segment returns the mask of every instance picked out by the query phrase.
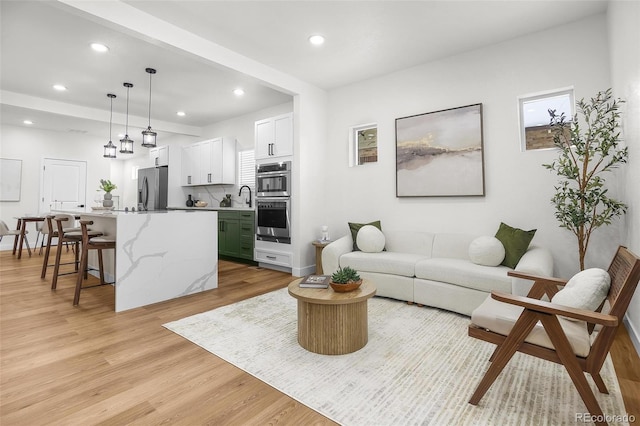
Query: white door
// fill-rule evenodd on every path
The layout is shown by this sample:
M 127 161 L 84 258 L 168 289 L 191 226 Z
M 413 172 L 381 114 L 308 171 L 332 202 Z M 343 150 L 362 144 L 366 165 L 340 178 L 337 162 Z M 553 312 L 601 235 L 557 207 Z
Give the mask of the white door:
M 53 210 L 78 211 L 85 211 L 86 201 L 86 162 L 82 161 L 50 159 L 46 157 L 43 161 L 43 167 L 41 171 L 40 199 L 39 212 L 44 213 Z

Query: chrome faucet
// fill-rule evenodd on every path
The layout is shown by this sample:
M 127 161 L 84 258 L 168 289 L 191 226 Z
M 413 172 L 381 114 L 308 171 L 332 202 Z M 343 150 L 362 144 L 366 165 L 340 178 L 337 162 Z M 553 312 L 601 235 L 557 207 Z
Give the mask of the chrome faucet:
M 252 207 L 251 194 L 251 190 L 249 186 L 248 185 L 244 185 L 241 187 L 240 188 L 238 196 L 240 197 L 244 188 L 247 188 L 249 191 L 249 197 L 247 201 L 244 202 L 249 205 L 247 206 L 250 208 Z

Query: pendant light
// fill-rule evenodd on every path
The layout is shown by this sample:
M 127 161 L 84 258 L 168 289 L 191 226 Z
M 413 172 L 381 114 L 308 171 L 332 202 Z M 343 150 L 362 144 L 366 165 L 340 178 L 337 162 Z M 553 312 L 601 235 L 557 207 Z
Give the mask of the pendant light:
M 130 139 L 128 135 L 128 116 L 129 94 L 129 90 L 134 84 L 124 82 L 123 86 L 127 88 L 127 96 L 126 119 L 126 123 L 125 134 L 124 138 L 120 140 L 120 153 L 129 154 L 133 154 L 133 140 Z
M 109 141 L 107 145 L 104 145 L 104 158 L 116 158 L 116 146 L 112 142 L 112 124 L 113 104 L 113 100 L 117 96 L 114 94 L 106 94 L 110 99 L 111 103 L 110 112 L 110 123 L 109 127 L 110 133 Z
M 152 75 L 156 73 L 156 70 L 152 68 L 146 68 L 145 70 L 149 75 L 149 121 L 148 128 L 142 132 L 143 139 L 142 142 L 142 146 L 150 148 L 156 147 L 156 141 L 157 133 L 153 131 L 150 125 L 151 105 L 151 81 Z

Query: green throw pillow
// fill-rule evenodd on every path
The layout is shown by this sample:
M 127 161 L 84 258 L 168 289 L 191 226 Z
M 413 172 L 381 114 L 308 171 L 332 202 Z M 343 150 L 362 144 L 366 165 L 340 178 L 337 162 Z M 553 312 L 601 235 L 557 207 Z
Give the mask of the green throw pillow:
M 532 239 L 535 235 L 536 229 L 526 231 L 501 223 L 495 237 L 502 242 L 505 249 L 505 257 L 501 264 L 510 268 L 515 268 L 521 258 L 526 252 Z
M 381 223 L 379 220 L 369 223 L 348 223 L 351 233 L 353 241 L 353 251 L 360 251 L 356 243 L 356 240 L 357 234 L 360 229 L 361 228 L 366 225 L 371 225 L 376 227 L 381 230 Z

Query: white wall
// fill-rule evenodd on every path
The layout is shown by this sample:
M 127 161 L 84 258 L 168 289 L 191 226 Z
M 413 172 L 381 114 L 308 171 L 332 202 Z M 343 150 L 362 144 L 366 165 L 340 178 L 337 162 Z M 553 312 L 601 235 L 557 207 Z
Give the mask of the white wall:
M 18 126 L 3 125 L 0 130 L 0 156 L 4 158 L 22 159 L 22 172 L 21 195 L 19 202 L 0 202 L 0 219 L 4 220 L 11 229 L 16 226 L 15 216 L 39 213 L 39 199 L 42 159 L 47 158 L 61 159 L 87 161 L 87 176 L 86 199 L 87 206 L 93 205 L 96 192 L 100 184 L 100 179 L 110 179 L 111 173 L 111 165 L 109 160 L 103 157 L 103 146 L 106 142 L 101 138 L 93 136 L 67 132 L 48 131 Z M 35 228 L 30 225 L 28 238 L 31 244 L 35 243 L 36 235 Z M 12 239 L 3 239 L 1 249 L 7 249 L 12 247 Z M 119 195 L 121 190 L 116 189 L 112 194 Z
M 613 90 L 615 96 L 625 99 L 623 121 L 623 136 L 629 151 L 629 162 L 625 169 L 626 174 L 624 182 L 624 199 L 629 207 L 625 220 L 626 226 L 622 238 L 622 243 L 635 253 L 640 255 L 640 49 L 638 45 L 640 38 L 640 2 L 610 1 L 608 11 L 610 57 Z M 627 313 L 626 323 L 636 349 L 640 354 L 640 291 L 637 290 Z
M 494 235 L 501 221 L 520 228 L 538 230 L 532 243 L 550 248 L 556 261 L 556 273 L 567 278 L 579 270 L 576 239 L 570 232 L 559 228 L 550 201 L 557 177 L 541 166 L 557 157 L 556 150 L 520 152 L 517 99 L 521 95 L 574 85 L 577 98 L 588 97 L 610 86 L 606 20 L 604 14 L 575 23 L 480 49 L 342 88 L 329 93 L 327 160 L 324 166 L 327 191 L 325 214 L 332 238 L 346 234 L 348 221 L 365 222 L 380 219 L 384 229 L 411 229 L 441 232 L 467 232 L 482 235 Z M 395 198 L 395 119 L 475 103 L 483 103 L 485 187 L 486 197 L 416 198 Z M 378 122 L 379 162 L 348 168 L 348 130 L 351 125 Z M 606 267 L 619 241 L 617 228 L 613 227 L 604 231 L 596 231 L 591 242 L 587 265 Z

